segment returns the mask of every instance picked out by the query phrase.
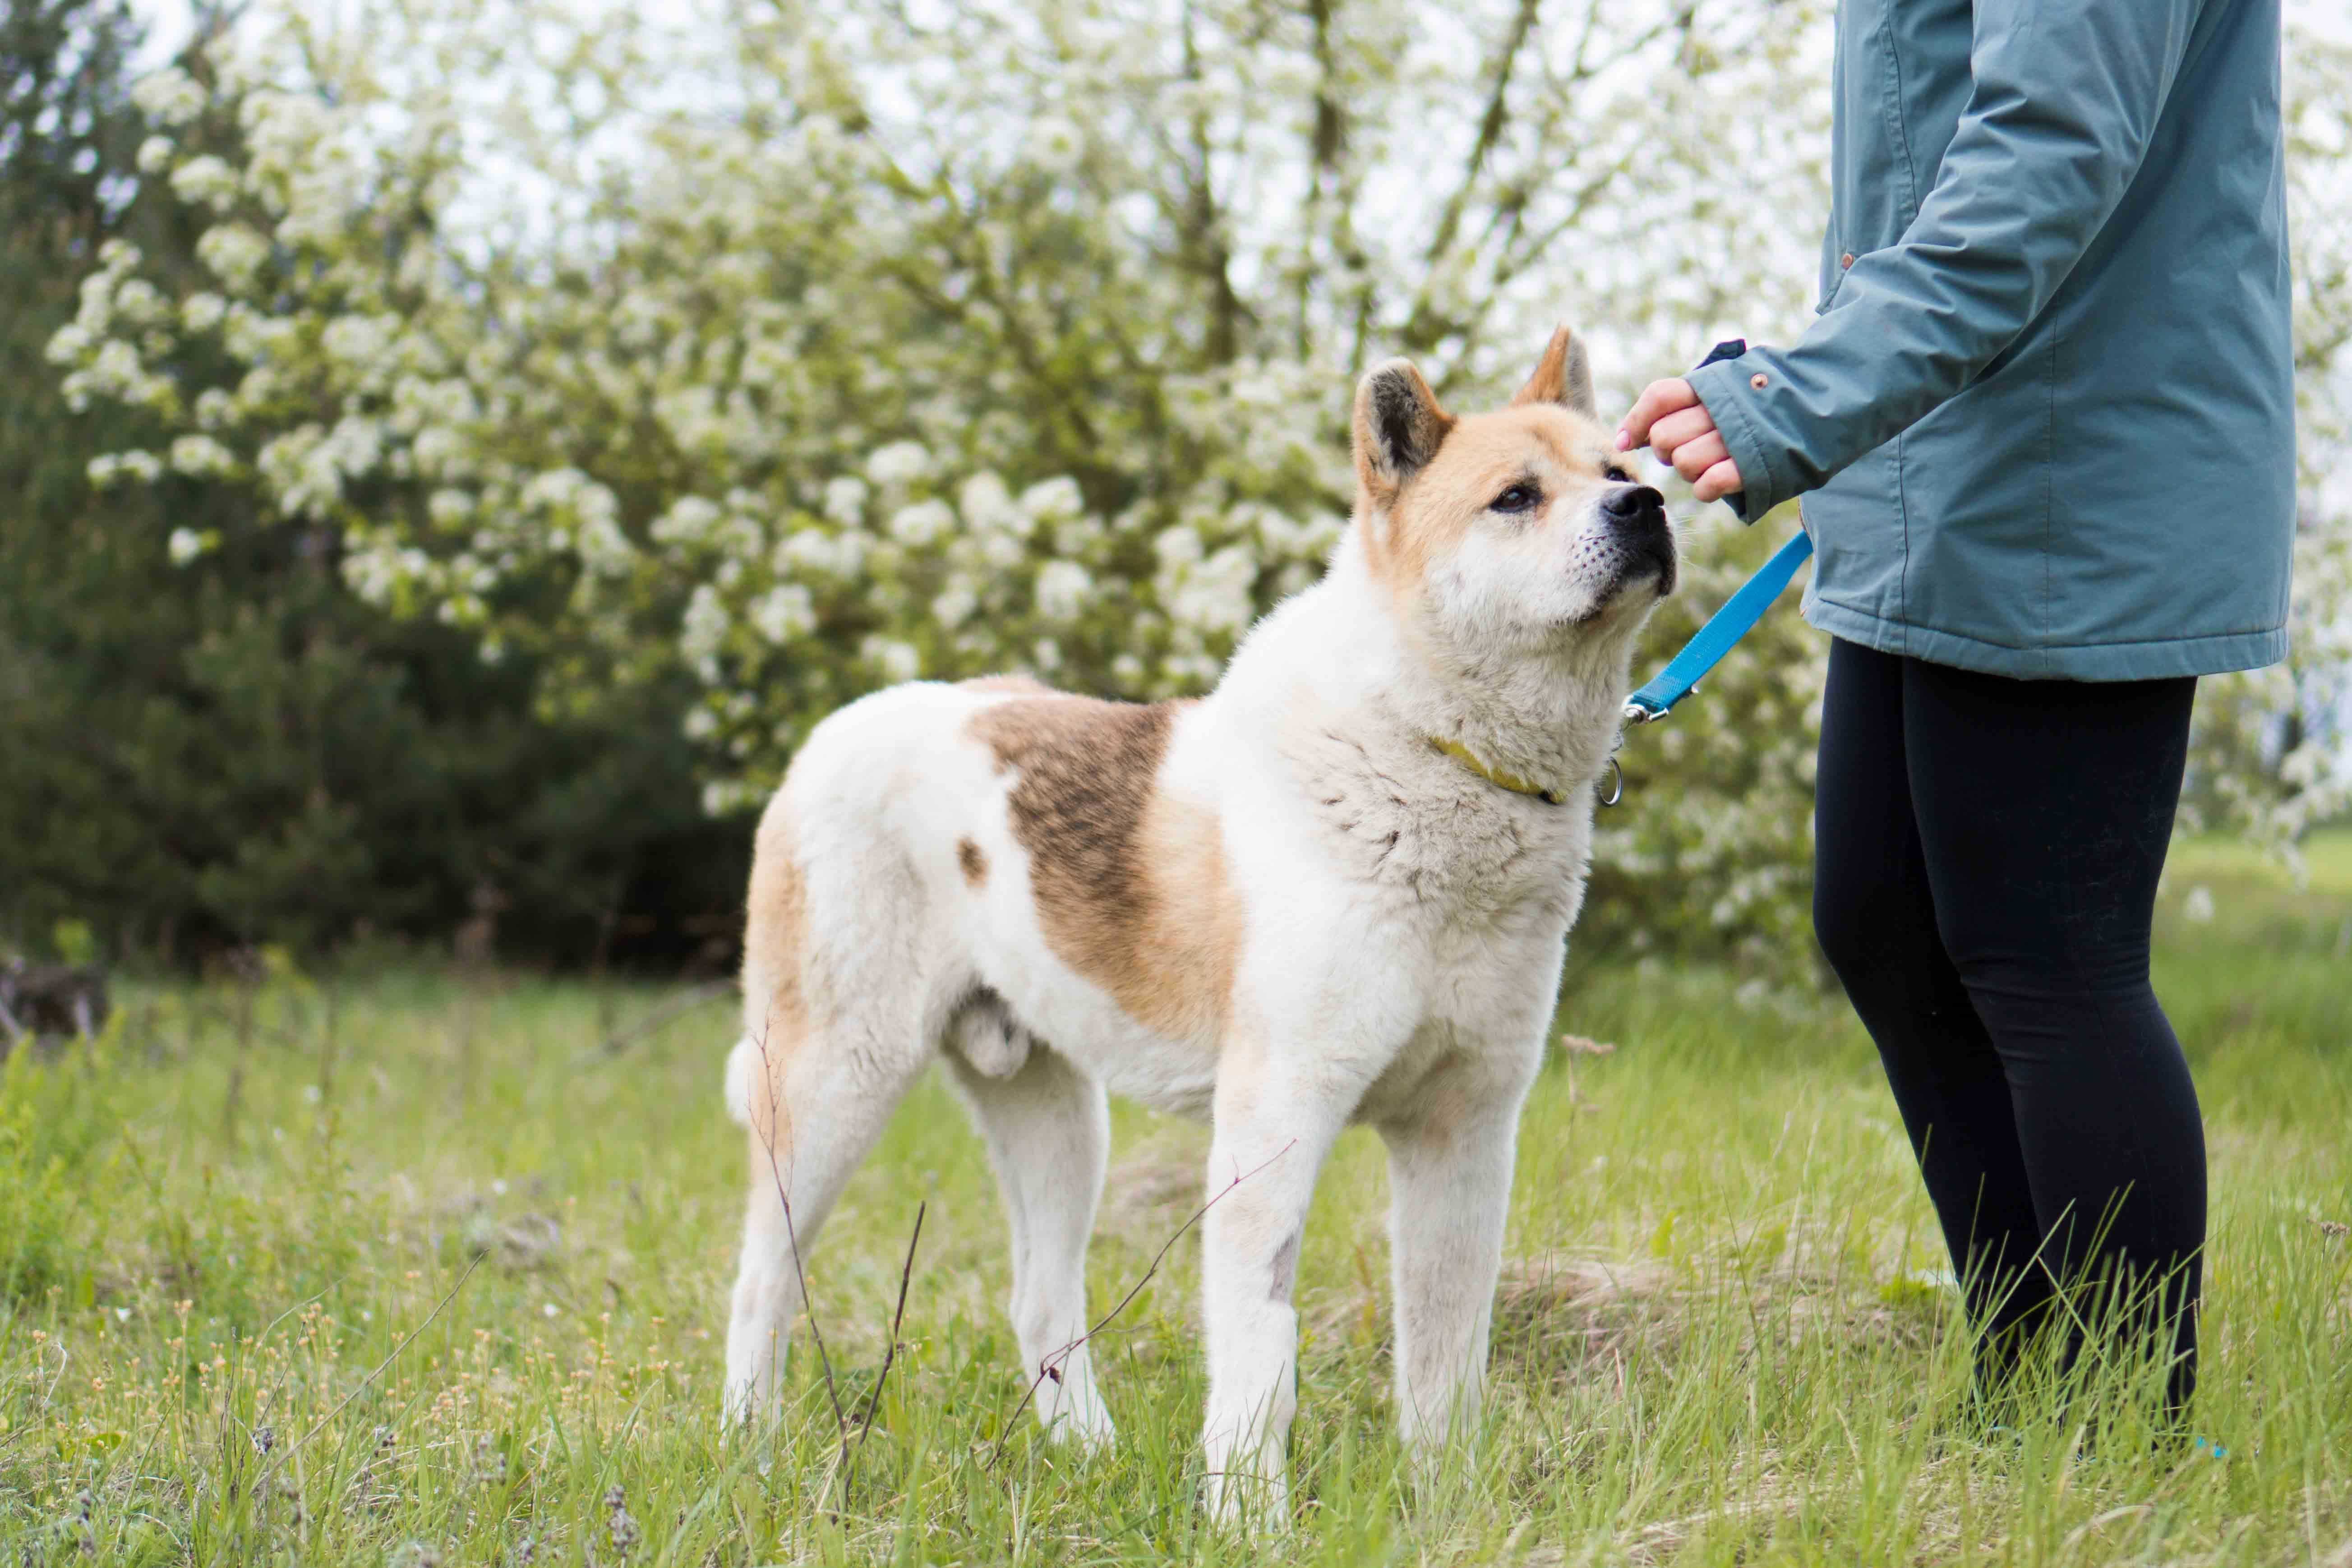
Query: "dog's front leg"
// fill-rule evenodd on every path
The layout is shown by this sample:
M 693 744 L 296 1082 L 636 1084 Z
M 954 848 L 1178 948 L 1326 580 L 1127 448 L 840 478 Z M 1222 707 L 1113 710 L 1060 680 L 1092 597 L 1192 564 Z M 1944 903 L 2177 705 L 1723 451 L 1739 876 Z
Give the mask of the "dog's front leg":
M 1401 1436 L 1425 1472 L 1441 1458 L 1449 1431 L 1474 1426 L 1483 1392 L 1491 1315 L 1514 1165 L 1517 1122 L 1528 1084 L 1517 1077 L 1496 1082 L 1475 1063 L 1461 1062 L 1439 1076 L 1411 1116 L 1381 1126 L 1390 1152 L 1396 1401 Z
M 1337 1103 L 1328 1084 L 1310 1085 L 1261 1067 L 1221 1075 L 1206 1188 L 1202 1265 L 1209 1392 L 1203 1437 L 1208 1499 L 1213 1516 L 1227 1523 L 1248 1520 L 1276 1529 L 1288 1521 L 1284 1448 L 1296 1405 L 1297 1315 L 1292 1303 L 1303 1228 L 1318 1169 L 1355 1102 Z

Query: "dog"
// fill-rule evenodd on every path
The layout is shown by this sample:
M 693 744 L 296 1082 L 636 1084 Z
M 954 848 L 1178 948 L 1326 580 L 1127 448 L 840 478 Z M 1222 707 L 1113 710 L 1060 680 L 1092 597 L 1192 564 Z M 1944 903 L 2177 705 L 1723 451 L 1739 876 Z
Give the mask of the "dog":
M 1285 1447 L 1295 1408 L 1297 1260 L 1318 1168 L 1346 1125 L 1377 1127 L 1391 1163 L 1396 1412 L 1404 1442 L 1425 1457 L 1478 1409 L 1521 1104 L 1537 1073 L 1588 868 L 1596 788 L 1616 745 L 1634 634 L 1675 582 L 1678 553 L 1659 491 L 1637 481 L 1597 417 L 1587 353 L 1564 327 L 1507 408 L 1454 417 L 1409 361 L 1388 361 L 1362 376 L 1353 404 L 1356 507 L 1324 577 L 1262 618 L 1206 699 L 1138 705 L 1058 693 L 1022 678 L 900 684 L 844 707 L 814 731 L 761 820 L 747 903 L 743 1035 L 726 1069 L 730 1110 L 750 1131 L 751 1194 L 727 1343 L 725 1409 L 732 1421 L 772 1419 L 807 1251 L 845 1182 L 920 1071 L 940 1060 L 986 1142 L 1013 1230 L 1012 1323 L 1048 1432 L 1091 1444 L 1114 1436 L 1088 1351 L 1084 1258 L 1107 1165 L 1108 1091 L 1213 1124 L 1202 1237 L 1208 1394 L 1202 1439 L 1217 1509 L 1286 1512 Z

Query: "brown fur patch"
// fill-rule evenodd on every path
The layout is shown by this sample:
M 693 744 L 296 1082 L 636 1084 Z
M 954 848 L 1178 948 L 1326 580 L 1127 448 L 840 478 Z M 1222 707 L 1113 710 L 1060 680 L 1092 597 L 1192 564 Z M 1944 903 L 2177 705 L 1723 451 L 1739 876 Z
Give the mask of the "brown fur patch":
M 1107 990 L 1136 1021 L 1169 1037 L 1212 1042 L 1223 1027 L 1241 934 L 1241 909 L 1225 873 L 1221 834 L 1215 818 L 1154 788 L 1178 705 L 1129 705 L 1067 696 L 994 704 L 973 715 L 968 726 L 994 753 L 1000 767 L 1019 773 L 1009 801 L 1012 832 L 1031 857 L 1031 880 L 1041 927 L 1057 956 Z
M 772 1147 L 774 1123 L 783 1102 L 783 1069 L 808 1034 L 810 1021 L 804 981 L 808 930 L 805 879 L 798 861 L 793 823 L 780 795 L 764 812 L 755 840 L 755 857 L 748 896 L 742 984 L 746 1004 L 746 1028 L 765 1069 L 744 1087 L 755 1149 Z
M 964 879 L 971 887 L 978 888 L 984 884 L 987 875 L 988 866 L 985 855 L 970 837 L 959 838 L 957 846 L 957 858 Z

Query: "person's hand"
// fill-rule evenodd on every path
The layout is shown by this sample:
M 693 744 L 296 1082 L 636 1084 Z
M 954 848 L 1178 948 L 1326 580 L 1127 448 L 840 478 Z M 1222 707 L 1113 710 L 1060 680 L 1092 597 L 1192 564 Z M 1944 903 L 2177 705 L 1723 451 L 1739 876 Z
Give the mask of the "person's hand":
M 1705 503 L 1744 489 L 1744 481 L 1712 417 L 1686 379 L 1676 377 L 1654 382 L 1642 393 L 1622 423 L 1615 440 L 1619 451 L 1630 451 L 1645 445 L 1692 485 L 1696 499 Z

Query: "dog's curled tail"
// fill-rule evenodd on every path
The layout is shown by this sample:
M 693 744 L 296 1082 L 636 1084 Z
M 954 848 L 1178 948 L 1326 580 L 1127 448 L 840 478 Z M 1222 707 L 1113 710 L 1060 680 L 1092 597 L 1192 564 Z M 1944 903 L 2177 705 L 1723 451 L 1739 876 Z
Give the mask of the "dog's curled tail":
M 725 1069 L 723 1089 L 728 1115 L 737 1123 L 748 1129 L 752 1126 L 752 1092 L 763 1070 L 761 1053 L 748 1036 L 738 1040 L 730 1051 Z

